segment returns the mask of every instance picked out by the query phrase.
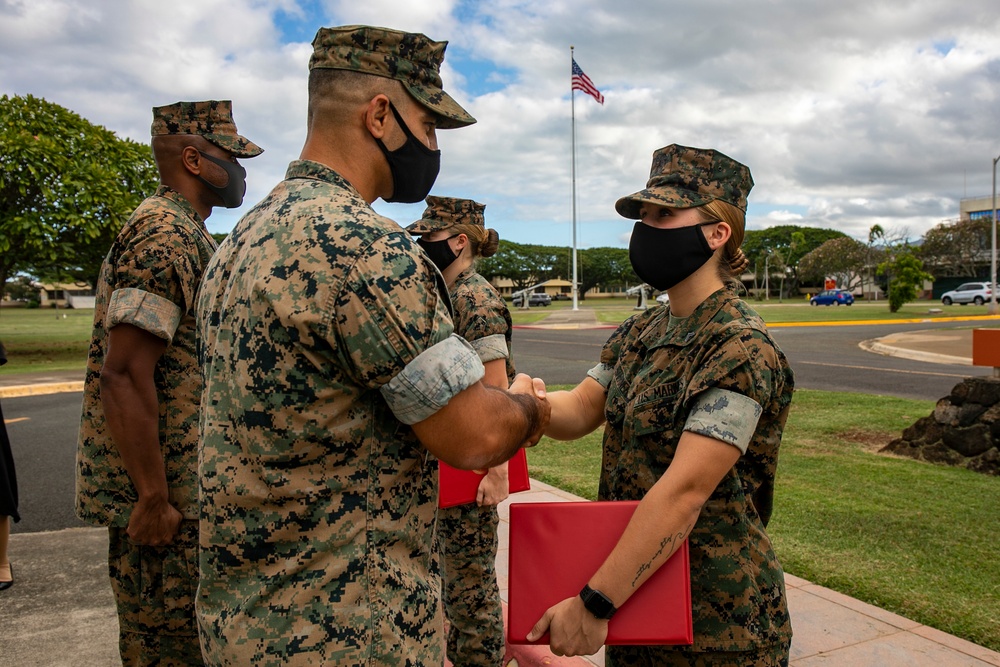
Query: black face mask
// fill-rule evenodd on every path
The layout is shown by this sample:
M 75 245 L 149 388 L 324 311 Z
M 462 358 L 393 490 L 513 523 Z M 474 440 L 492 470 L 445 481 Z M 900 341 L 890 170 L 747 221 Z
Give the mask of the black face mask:
M 712 257 L 713 252 L 700 228 L 708 224 L 715 224 L 719 221 L 711 221 L 684 227 L 664 229 L 650 226 L 640 221 L 635 224 L 630 240 L 629 251 L 630 262 L 637 276 L 652 287 L 661 291 L 671 288 L 691 275 L 705 264 Z
M 458 257 L 451 248 L 448 242 L 451 238 L 455 238 L 457 234 L 447 238 L 437 241 L 428 241 L 422 238 L 417 239 L 417 244 L 421 247 L 431 260 L 438 268 L 442 272 L 455 261 Z
M 440 168 L 440 150 L 431 150 L 414 136 L 394 105 L 390 101 L 390 108 L 407 138 L 402 146 L 392 151 L 388 150 L 380 139 L 375 139 L 388 162 L 393 180 L 393 191 L 392 196 L 384 199 L 388 202 L 415 203 L 425 199 L 433 186 Z
M 225 208 L 236 208 L 240 206 L 246 191 L 246 170 L 239 164 L 199 152 L 202 157 L 220 166 L 227 172 L 228 180 L 225 186 L 221 187 L 215 185 L 199 175 L 198 178 L 213 192 L 219 196 Z

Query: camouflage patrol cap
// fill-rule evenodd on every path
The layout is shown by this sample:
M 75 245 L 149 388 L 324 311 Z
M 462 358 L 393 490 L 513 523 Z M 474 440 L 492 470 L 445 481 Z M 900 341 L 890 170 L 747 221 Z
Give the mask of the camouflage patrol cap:
M 703 205 L 715 200 L 724 201 L 746 211 L 748 194 L 754 184 L 748 167 L 713 149 L 699 149 L 672 144 L 654 152 L 650 176 L 645 189 L 617 200 L 615 207 L 619 214 L 632 220 L 638 219 L 642 202 L 677 208 L 691 208 Z
M 355 25 L 332 28 L 320 28 L 313 41 L 314 51 L 310 60 L 309 69 L 322 68 L 351 70 L 398 80 L 418 102 L 440 116 L 438 129 L 452 129 L 473 124 L 477 121 L 443 90 L 439 69 L 444 57 L 447 42 L 435 42 L 420 33 L 408 33 L 385 28 Z
M 409 225 L 406 230 L 413 235 L 429 234 L 435 231 L 447 229 L 459 225 L 473 225 L 485 228 L 484 212 L 485 206 L 470 199 L 430 196 L 426 200 L 428 205 L 423 214 L 421 219 Z
M 211 100 L 194 102 L 181 102 L 153 108 L 153 120 L 151 128 L 151 136 L 175 135 L 201 135 L 213 144 L 237 157 L 247 158 L 259 155 L 263 152 L 261 148 L 238 133 L 231 111 L 231 101 L 226 100 L 220 101 Z

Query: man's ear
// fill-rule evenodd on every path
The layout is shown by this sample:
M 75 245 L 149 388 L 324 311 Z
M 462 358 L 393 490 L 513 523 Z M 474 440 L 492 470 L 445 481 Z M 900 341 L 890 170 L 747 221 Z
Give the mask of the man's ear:
M 199 151 L 192 146 L 185 146 L 181 152 L 181 162 L 184 168 L 190 173 L 195 176 L 199 176 L 201 171 L 201 155 Z
M 372 98 L 365 108 L 364 119 L 366 127 L 375 139 L 381 139 L 385 136 L 388 116 L 391 115 L 390 102 L 389 98 L 385 94 L 381 93 Z

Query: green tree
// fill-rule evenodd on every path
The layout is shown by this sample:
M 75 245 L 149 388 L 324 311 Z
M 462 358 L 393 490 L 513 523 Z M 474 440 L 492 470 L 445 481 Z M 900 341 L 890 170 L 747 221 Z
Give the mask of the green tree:
M 116 136 L 113 132 L 95 125 L 70 110 L 35 96 L 0 96 L 0 299 L 7 278 L 22 270 L 96 282 L 100 264 L 115 235 L 138 204 L 155 189 L 158 177 L 149 147 Z
M 827 241 L 801 258 L 798 263 L 798 274 L 802 279 L 821 283 L 827 277 L 835 279 L 839 288 L 853 291 L 862 284 L 866 269 L 872 257 L 871 249 L 867 245 L 847 236 L 842 236 Z
M 634 273 L 629 258 L 629 250 L 622 248 L 600 247 L 578 251 L 578 264 L 580 264 L 580 298 L 584 298 L 585 293 L 596 286 L 609 287 L 640 284 L 642 282 Z
M 938 277 L 952 277 L 971 278 L 979 276 L 982 269 L 990 264 L 989 254 L 991 250 L 991 232 L 992 218 L 987 217 L 973 220 L 962 220 L 943 222 L 928 231 L 919 250 L 919 257 Z
M 28 276 L 23 275 L 19 275 L 7 283 L 5 291 L 12 299 L 24 301 L 40 301 L 40 288 L 36 286 Z
M 842 232 L 827 229 L 790 225 L 780 225 L 762 230 L 750 230 L 746 232 L 742 248 L 750 263 L 750 267 L 754 272 L 756 281 L 764 281 L 765 266 L 767 272 L 773 276 L 776 271 L 780 271 L 780 289 L 785 295 L 796 292 L 801 282 L 798 263 L 801 258 L 831 239 L 847 237 Z
M 889 306 L 890 312 L 896 312 L 907 302 L 912 300 L 917 296 L 918 290 L 924 281 L 932 281 L 935 277 L 923 270 L 923 263 L 907 249 L 899 253 L 893 258 L 880 264 L 878 268 L 878 273 L 889 275 Z
M 497 252 L 492 257 L 480 259 L 477 265 L 477 271 L 488 279 L 499 277 L 507 278 L 513 282 L 515 291 L 526 288 L 549 279 L 561 273 L 565 264 L 565 248 L 517 243 L 501 239 Z

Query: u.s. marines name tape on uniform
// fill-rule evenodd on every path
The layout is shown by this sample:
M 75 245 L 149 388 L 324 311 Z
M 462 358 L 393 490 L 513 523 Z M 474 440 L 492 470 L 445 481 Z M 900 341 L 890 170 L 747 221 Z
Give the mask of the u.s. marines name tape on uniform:
M 737 657 L 763 651 L 765 662 L 769 650 L 782 646 L 786 655 L 791 633 L 782 571 L 764 530 L 772 512 L 773 486 L 781 435 L 791 402 L 794 381 L 789 365 L 758 315 L 726 287 L 711 296 L 686 318 L 672 318 L 668 308 L 654 308 L 625 321 L 606 343 L 600 363 L 588 374 L 607 388 L 605 439 L 599 493 L 600 500 L 639 500 L 668 469 L 683 429 L 737 445 L 744 453 L 712 493 L 689 537 L 695 644 L 690 647 L 607 647 L 609 663 L 634 665 L 679 664 L 702 651 L 731 652 Z M 678 663 L 667 661 L 684 656 Z

